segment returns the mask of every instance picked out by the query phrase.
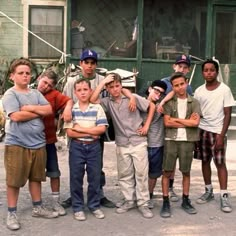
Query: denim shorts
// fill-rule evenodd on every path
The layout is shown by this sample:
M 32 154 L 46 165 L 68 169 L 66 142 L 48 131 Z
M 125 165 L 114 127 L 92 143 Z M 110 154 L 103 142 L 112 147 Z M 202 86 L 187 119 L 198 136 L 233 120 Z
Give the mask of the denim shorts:
M 160 177 L 162 174 L 163 155 L 164 148 L 163 146 L 161 147 L 148 147 L 148 151 L 149 167 L 149 178 L 155 179 L 156 178 Z
M 51 143 L 53 144 L 47 144 L 46 147 L 47 156 L 46 169 L 46 176 L 48 177 L 55 178 L 60 177 L 61 174 L 59 168 L 58 163 L 57 150 L 55 144 L 56 143 Z

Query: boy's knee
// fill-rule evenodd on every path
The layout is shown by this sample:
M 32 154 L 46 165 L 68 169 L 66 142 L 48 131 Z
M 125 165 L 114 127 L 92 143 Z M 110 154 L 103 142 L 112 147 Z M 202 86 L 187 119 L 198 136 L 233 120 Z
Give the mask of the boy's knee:
M 163 176 L 167 177 L 165 178 L 170 178 L 173 172 L 174 171 L 163 171 Z

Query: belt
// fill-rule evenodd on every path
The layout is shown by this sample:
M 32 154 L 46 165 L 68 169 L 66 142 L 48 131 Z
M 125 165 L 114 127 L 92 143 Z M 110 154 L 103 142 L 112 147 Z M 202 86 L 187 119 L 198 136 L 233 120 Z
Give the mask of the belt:
M 75 139 L 72 139 L 76 142 L 82 144 L 92 144 L 97 142 L 98 140 L 99 139 L 95 139 L 91 141 L 87 141 Z

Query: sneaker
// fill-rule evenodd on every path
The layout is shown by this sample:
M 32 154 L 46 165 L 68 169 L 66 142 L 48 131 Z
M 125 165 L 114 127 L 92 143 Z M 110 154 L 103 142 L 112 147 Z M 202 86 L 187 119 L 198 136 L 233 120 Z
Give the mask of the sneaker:
M 39 206 L 33 207 L 32 214 L 33 217 L 40 217 L 49 219 L 58 217 L 59 213 L 58 215 L 58 212 L 53 211 L 41 205 L 42 206 Z
M 153 209 L 154 207 L 154 202 L 151 198 L 148 202 L 148 207 L 149 209 Z
M 18 218 L 16 214 L 16 212 L 8 212 L 7 220 L 6 225 L 7 223 L 7 228 L 11 230 L 16 230 L 20 229 L 20 224 L 18 220 Z
M 168 201 L 163 201 L 163 204 L 160 214 L 161 217 L 166 218 L 171 217 L 170 202 Z
M 53 205 L 53 210 L 58 213 L 59 216 L 63 216 L 67 214 L 66 210 L 63 208 L 63 205 L 62 207 L 60 203 L 56 201 Z
M 72 200 L 70 196 L 68 199 L 64 200 L 61 204 L 64 208 L 68 208 L 72 206 Z
M 84 212 L 85 211 L 78 211 L 80 212 L 75 212 L 74 215 L 74 219 L 78 220 L 79 221 L 85 221 L 86 220 L 86 216 Z
M 226 192 L 223 196 L 222 198 L 221 196 L 221 209 L 223 212 L 230 213 L 232 210 L 232 208 L 229 202 L 228 195 Z
M 134 201 L 125 201 L 123 205 L 122 205 L 118 208 L 116 209 L 116 213 L 120 214 L 124 213 L 128 211 L 136 206 Z
M 190 199 L 186 198 L 188 199 L 183 199 L 183 201 L 181 207 L 189 214 L 196 214 L 197 212 L 197 211 L 192 205 Z
M 149 208 L 148 206 L 142 206 L 138 207 L 138 208 L 144 218 L 152 218 L 153 217 L 153 213 L 152 212 Z
M 123 199 L 121 200 L 114 205 L 118 208 L 119 208 L 125 203 L 125 199 Z
M 195 201 L 197 202 L 195 203 L 202 204 L 206 203 L 212 200 L 213 198 L 214 200 L 214 197 L 213 190 L 210 190 L 210 191 L 207 189 L 205 189 L 205 193 L 199 198 Z
M 115 208 L 116 206 L 114 203 L 105 197 L 104 197 L 100 199 L 100 205 L 107 208 Z
M 105 217 L 105 216 L 102 210 L 100 209 L 96 209 L 98 210 L 92 211 L 92 214 L 98 219 L 104 219 Z
M 171 202 L 175 202 L 179 201 L 179 197 L 177 195 L 174 191 L 173 188 L 169 188 L 169 192 L 170 200 Z

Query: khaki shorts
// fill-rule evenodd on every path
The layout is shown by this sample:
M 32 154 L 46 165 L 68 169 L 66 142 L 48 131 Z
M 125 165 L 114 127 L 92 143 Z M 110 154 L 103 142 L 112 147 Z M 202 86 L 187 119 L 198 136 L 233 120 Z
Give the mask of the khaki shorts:
M 165 140 L 164 150 L 163 169 L 165 171 L 174 171 L 176 163 L 177 158 L 179 158 L 179 169 L 182 173 L 186 173 L 190 172 L 191 168 L 192 160 L 193 158 L 194 142 L 180 141 Z
M 5 145 L 4 161 L 6 172 L 6 184 L 9 186 L 18 188 L 23 187 L 26 183 L 28 179 L 33 182 L 37 182 L 46 181 L 46 174 L 45 170 L 46 166 L 46 151 L 45 147 L 37 149 L 28 149 L 20 146 L 12 145 L 11 146 Z

